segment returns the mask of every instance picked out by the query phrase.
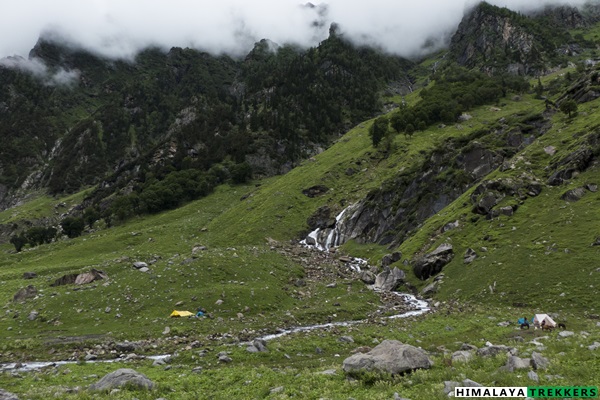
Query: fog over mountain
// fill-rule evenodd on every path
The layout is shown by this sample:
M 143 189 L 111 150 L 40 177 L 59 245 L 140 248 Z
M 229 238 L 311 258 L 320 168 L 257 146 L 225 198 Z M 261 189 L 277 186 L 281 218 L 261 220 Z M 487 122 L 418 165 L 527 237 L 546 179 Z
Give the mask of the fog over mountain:
M 442 43 L 457 26 L 465 11 L 477 0 L 422 0 L 417 2 L 402 0 L 332 0 L 316 5 L 302 4 L 297 0 L 223 0 L 219 1 L 195 0 L 23 0 L 4 4 L 0 16 L 0 57 L 16 55 L 26 56 L 40 35 L 52 35 L 71 43 L 110 57 L 129 58 L 142 48 L 153 45 L 169 48 L 173 46 L 191 47 L 215 53 L 242 55 L 251 49 L 253 43 L 262 38 L 268 38 L 278 43 L 294 43 L 304 46 L 313 45 L 327 37 L 331 22 L 338 23 L 342 32 L 357 43 L 378 45 L 387 51 L 406 56 L 422 53 L 426 41 L 430 47 Z M 490 0 L 489 3 L 525 11 L 551 4 L 582 5 L 586 0 Z

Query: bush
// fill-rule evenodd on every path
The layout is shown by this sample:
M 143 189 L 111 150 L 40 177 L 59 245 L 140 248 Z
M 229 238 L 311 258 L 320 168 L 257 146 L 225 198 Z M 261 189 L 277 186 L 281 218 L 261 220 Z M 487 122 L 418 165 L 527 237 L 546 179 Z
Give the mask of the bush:
M 73 238 L 77 237 L 81 235 L 85 227 L 84 223 L 83 218 L 73 217 L 67 217 L 61 222 L 61 226 L 63 231 L 69 238 Z

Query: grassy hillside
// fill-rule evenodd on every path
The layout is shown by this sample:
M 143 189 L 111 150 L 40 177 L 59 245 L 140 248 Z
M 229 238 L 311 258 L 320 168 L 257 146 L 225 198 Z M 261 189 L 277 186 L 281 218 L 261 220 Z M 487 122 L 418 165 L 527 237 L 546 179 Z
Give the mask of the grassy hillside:
M 591 134 L 600 133 L 599 99 L 579 105 L 579 115 L 571 119 L 558 112 L 551 115 L 552 128 L 507 161 L 510 167 L 491 172 L 483 181 L 527 177 L 543 183 L 541 195 L 520 200 L 508 195 L 499 206 L 515 203 L 519 206 L 514 215 L 488 219 L 472 212 L 471 189 L 416 229 L 399 247 L 404 257 L 395 265 L 407 271 L 408 281 L 420 290 L 431 281 L 419 282 L 412 273 L 411 261 L 445 241 L 454 244 L 455 258 L 443 271 L 445 277 L 433 302 L 440 302 L 435 314 L 407 320 L 386 320 L 381 297 L 370 290 L 338 260 L 344 254 L 365 257 L 375 266 L 390 249 L 376 244 L 347 243 L 334 254 L 322 254 L 292 245 L 308 232 L 307 218 L 325 204 L 337 213 L 404 173 L 429 162 L 434 151 L 444 151 L 448 139 L 468 140 L 483 130 L 491 132 L 480 138 L 494 145 L 493 128 L 501 124 L 524 129 L 523 120 L 544 113 L 546 105 L 531 92 L 468 111 L 472 118 L 462 123 L 430 127 L 409 137 L 396 135 L 389 153 L 373 147 L 368 132 L 373 121 L 365 121 L 340 138 L 334 145 L 287 174 L 238 186 L 221 185 L 211 195 L 171 211 L 139 218 L 108 228 L 101 226 L 79 238 L 61 240 L 16 253 L 10 244 L 0 244 L 0 303 L 5 307 L 0 315 L 0 362 L 66 358 L 80 362 L 16 378 L 9 373 L 0 373 L 0 386 L 28 398 L 39 399 L 54 395 L 62 398 L 85 399 L 96 396 L 81 390 L 68 393 L 65 388 L 85 387 L 117 366 L 83 362 L 87 352 L 115 348 L 115 342 L 126 340 L 144 341 L 137 354 L 175 353 L 169 368 L 151 366 L 150 360 L 123 363 L 147 374 L 159 384 L 155 393 L 124 390 L 109 396 L 122 399 L 189 398 L 341 398 L 390 399 L 396 392 L 413 399 L 443 399 L 443 381 L 469 378 L 489 386 L 526 386 L 532 383 L 525 374 L 497 370 L 507 361 L 505 355 L 461 365 L 450 362 L 450 354 L 467 341 L 481 348 L 487 341 L 515 346 L 523 357 L 540 348 L 529 340 L 544 340 L 544 355 L 553 360 L 547 374 L 540 373 L 540 385 L 600 385 L 598 354 L 585 349 L 600 338 L 594 317 L 600 305 L 596 295 L 599 247 L 590 245 L 597 239 L 598 192 L 587 192 L 578 203 L 560 200 L 567 190 L 600 181 L 600 172 L 595 164 L 559 187 L 545 185 L 551 170 L 546 168 L 581 147 Z M 434 368 L 399 377 L 365 376 L 350 382 L 340 370 L 341 363 L 357 346 L 372 346 L 385 339 L 397 339 L 426 349 L 434 360 Z M 250 355 L 240 343 L 283 327 L 364 319 L 367 323 L 293 335 L 269 342 L 270 353 Z M 83 192 L 70 198 L 41 197 L 0 214 L 0 222 L 5 224 L 52 215 L 84 198 Z M 540 331 L 516 332 L 515 319 L 536 312 L 551 312 L 577 334 L 568 339 L 560 339 L 555 331 L 544 339 Z M 49 286 L 64 274 L 85 272 L 93 268 L 104 271 L 110 278 L 81 286 Z M 205 307 L 211 319 L 168 319 L 172 309 L 194 310 Z M 28 284 L 37 287 L 38 295 L 21 303 L 12 302 L 13 295 Z M 301 191 L 315 185 L 329 188 L 323 196 L 308 198 Z M 463 264 L 465 249 L 473 248 L 479 256 L 471 265 Z M 563 86 L 565 70 L 542 80 L 549 88 L 555 79 Z M 216 355 L 225 350 L 235 360 L 230 364 L 219 364 Z M 460 227 L 442 234 L 439 228 L 458 219 Z M 149 264 L 149 273 L 140 272 L 131 265 L 138 260 Z M 418 103 L 417 91 L 406 98 L 408 104 Z M 338 336 L 351 335 L 355 343 L 340 342 Z M 38 273 L 33 280 L 22 279 L 24 272 Z M 107 351 L 100 358 L 113 358 L 119 353 Z M 337 370 L 332 376 L 319 374 L 328 369 Z M 27 317 L 35 310 L 40 314 L 34 321 Z M 514 323 L 506 328 L 497 325 L 505 320 Z M 202 374 L 190 372 L 195 367 L 202 367 Z M 552 155 L 546 152 L 550 145 L 557 151 Z

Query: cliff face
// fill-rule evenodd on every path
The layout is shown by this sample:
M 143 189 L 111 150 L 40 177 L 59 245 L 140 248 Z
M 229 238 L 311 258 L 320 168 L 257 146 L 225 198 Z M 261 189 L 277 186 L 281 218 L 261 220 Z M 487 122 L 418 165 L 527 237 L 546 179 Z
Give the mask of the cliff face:
M 494 7 L 483 3 L 474 9 L 463 19 L 451 41 L 450 49 L 459 64 L 470 68 L 479 67 L 489 72 L 503 72 L 507 71 L 519 74 L 531 74 L 537 69 L 542 61 L 542 57 L 537 38 L 520 23 L 523 17 L 511 11 Z

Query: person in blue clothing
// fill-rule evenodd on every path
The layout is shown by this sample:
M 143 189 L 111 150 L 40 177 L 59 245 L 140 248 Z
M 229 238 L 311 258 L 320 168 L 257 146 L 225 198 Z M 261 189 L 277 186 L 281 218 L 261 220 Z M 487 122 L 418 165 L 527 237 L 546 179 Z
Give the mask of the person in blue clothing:
M 206 313 L 205 309 L 204 309 L 200 307 L 200 308 L 197 309 L 196 317 L 201 318 L 199 317 L 204 317 L 205 315 L 205 311 Z
M 518 320 L 521 329 L 529 329 L 530 327 L 530 326 L 526 317 L 523 317 Z

